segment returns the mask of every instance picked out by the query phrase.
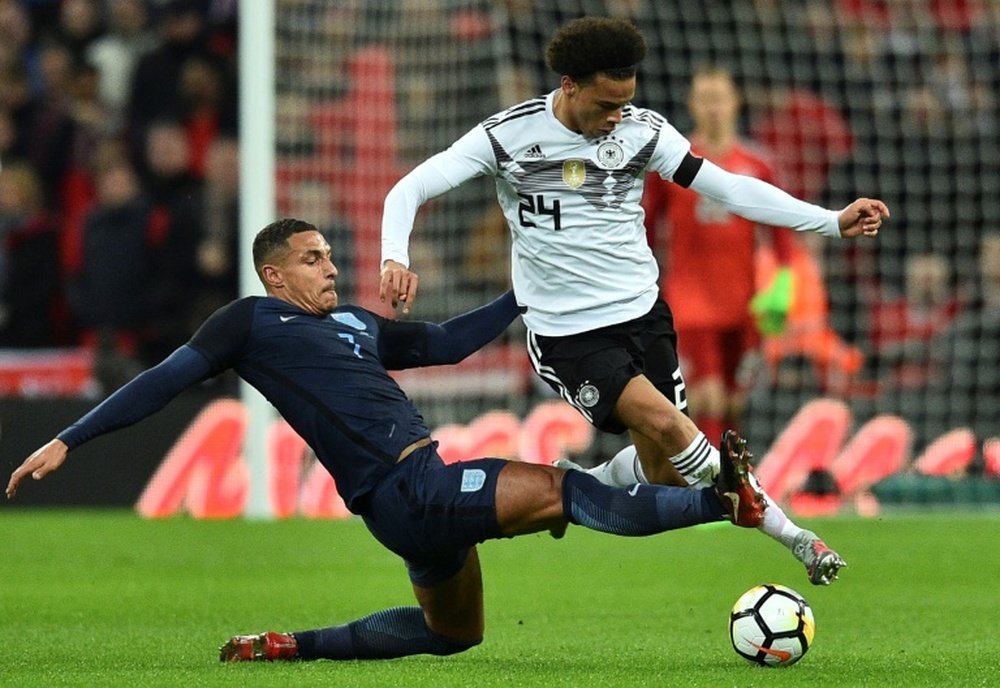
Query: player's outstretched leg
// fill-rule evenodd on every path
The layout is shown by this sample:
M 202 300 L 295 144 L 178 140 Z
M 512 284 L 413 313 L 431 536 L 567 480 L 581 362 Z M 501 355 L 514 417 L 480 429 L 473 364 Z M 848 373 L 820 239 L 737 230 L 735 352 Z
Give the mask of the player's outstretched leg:
M 233 637 L 220 648 L 220 662 L 330 659 L 337 660 L 362 659 L 386 659 L 418 654 L 448 655 L 465 651 L 479 643 L 453 640 L 435 633 L 427 627 L 423 610 L 417 606 L 386 609 L 341 626 L 289 633 L 267 632 L 254 635 L 241 635 Z
M 695 490 L 686 488 L 635 483 L 627 488 L 616 488 L 604 484 L 585 472 L 560 470 L 553 467 L 512 461 L 507 463 L 498 476 L 496 494 L 496 515 L 501 534 L 506 537 L 549 530 L 569 522 L 594 530 L 624 536 L 645 536 L 704 523 L 726 520 L 726 507 L 714 487 Z
M 763 495 L 749 480 L 749 461 L 751 457 L 743 441 L 732 432 L 731 445 L 721 463 L 721 469 L 712 487 L 696 489 L 635 483 L 626 488 L 615 488 L 603 483 L 587 472 L 571 470 L 565 472 L 563 480 L 564 515 L 572 522 L 593 529 L 621 535 L 647 535 L 724 518 L 741 527 L 756 528 L 762 523 L 765 506 Z M 520 494 L 530 494 L 526 487 L 515 491 Z M 526 469 L 517 472 L 531 474 Z M 515 532 L 532 532 L 527 529 Z
M 751 473 L 749 481 L 763 493 L 766 505 L 761 531 L 784 544 L 803 565 L 812 584 L 817 585 L 828 585 L 838 578 L 838 571 L 847 565 L 843 558 L 820 539 L 814 532 L 802 528 L 792 521 L 759 485 L 755 476 Z
M 484 624 L 481 571 L 476 547 L 470 547 L 460 570 L 441 581 L 422 587 L 414 583 L 414 592 L 420 606 L 401 606 L 382 610 L 342 625 L 284 633 L 267 632 L 255 635 L 236 636 L 220 648 L 220 661 L 328 660 L 389 659 L 418 654 L 451 655 L 471 649 L 482 641 Z
M 226 642 L 219 650 L 220 654 L 219 659 L 224 662 L 289 660 L 297 658 L 298 646 L 295 638 L 290 634 L 269 631 L 252 635 L 237 635 Z
M 791 520 L 758 483 L 754 475 L 750 472 L 749 481 L 752 487 L 763 495 L 765 505 L 763 518 L 759 525 L 759 530 L 785 545 L 805 567 L 811 582 L 817 585 L 825 585 L 837 579 L 837 571 L 846 565 L 841 557 L 812 532 L 801 528 Z M 719 451 L 709 444 L 703 434 L 699 433 L 694 442 L 680 455 L 671 459 L 679 471 L 693 488 L 716 484 L 717 480 L 711 477 L 718 473 L 724 461 Z M 635 482 L 646 482 L 637 461 L 635 446 L 630 446 L 622 450 L 612 459 L 591 469 L 584 469 L 568 459 L 557 460 L 553 465 L 564 470 L 581 470 L 592 475 L 605 484 L 620 486 L 627 486 Z M 724 432 L 722 447 L 727 445 Z M 738 437 L 733 433 L 733 440 Z
M 713 489 L 692 490 L 685 488 L 634 483 L 630 488 L 614 488 L 603 484 L 587 473 L 576 471 L 567 471 L 562 482 L 563 515 L 569 522 L 597 531 L 626 536 L 645 536 L 704 523 L 724 520 L 726 516 L 726 504 Z
M 802 530 L 794 539 L 792 547 L 793 554 L 804 564 L 811 583 L 815 585 L 828 585 L 838 578 L 838 573 L 840 569 L 848 565 L 839 554 L 830 548 L 814 532 L 807 530 Z
M 837 572 L 847 564 L 840 555 L 829 547 L 813 532 L 802 528 L 789 519 L 782 509 L 770 498 L 760 485 L 755 476 L 751 473 L 748 477 L 749 484 L 763 496 L 765 510 L 760 525 L 761 531 L 784 544 L 805 567 L 810 582 L 815 585 L 828 585 L 838 578 Z M 741 442 L 745 453 L 745 442 L 739 439 L 733 431 L 727 431 L 722 438 L 723 454 L 739 450 Z M 732 444 L 734 438 L 739 441 Z

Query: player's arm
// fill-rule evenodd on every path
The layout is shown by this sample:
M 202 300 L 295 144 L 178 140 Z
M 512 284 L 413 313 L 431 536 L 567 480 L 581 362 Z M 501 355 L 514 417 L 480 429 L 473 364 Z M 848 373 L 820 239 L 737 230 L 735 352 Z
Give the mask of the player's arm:
M 70 450 L 96 437 L 136 423 L 161 409 L 185 389 L 220 372 L 229 366 L 242 349 L 248 333 L 255 299 L 247 298 L 229 304 L 210 316 L 187 344 L 181 346 L 159 364 L 143 372 L 115 392 L 92 410 L 33 453 L 12 473 L 6 491 L 8 500 L 14 496 L 21 481 L 30 473 L 36 481 L 61 466 Z
M 495 339 L 521 313 L 512 290 L 492 302 L 439 324 L 433 323 L 383 320 L 379 344 L 381 358 L 386 368 L 396 370 L 416 367 L 457 363 Z
M 749 176 L 730 173 L 707 160 L 696 158 L 689 154 L 681 166 L 696 164 L 697 168 L 690 180 L 690 187 L 697 192 L 722 204 L 731 212 L 761 224 L 790 228 L 797 231 L 813 231 L 828 237 L 855 237 L 861 235 L 876 236 L 883 219 L 889 217 L 889 209 L 879 200 L 863 198 L 856 200 L 841 211 L 830 210 L 795 198 L 786 192 L 766 182 Z
M 479 125 L 457 141 L 448 149 L 433 156 L 420 164 L 396 183 L 387 195 L 384 202 L 381 235 L 382 249 L 379 299 L 384 302 L 388 299 L 394 309 L 402 301 L 404 314 L 411 310 L 417 291 L 418 277 L 409 267 L 409 239 L 417 212 L 423 204 L 475 177 L 491 172 L 495 167 L 495 160 L 485 131 Z
M 22 479 L 30 473 L 37 481 L 61 466 L 70 450 L 97 436 L 131 425 L 158 411 L 183 390 L 201 380 L 210 372 L 209 361 L 196 350 L 185 344 L 173 352 L 167 359 L 137 376 L 72 425 L 61 432 L 52 440 L 29 456 L 12 474 L 6 489 L 7 499 L 13 498 Z

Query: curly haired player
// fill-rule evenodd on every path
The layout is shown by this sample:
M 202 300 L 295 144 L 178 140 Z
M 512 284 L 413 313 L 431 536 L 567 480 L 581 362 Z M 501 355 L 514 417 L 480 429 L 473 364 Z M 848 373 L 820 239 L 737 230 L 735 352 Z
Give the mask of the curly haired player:
M 631 105 L 636 89 L 636 68 L 646 52 L 643 36 L 628 21 L 587 16 L 560 27 L 547 47 L 547 63 L 560 77 L 559 88 L 487 118 L 446 149 L 424 161 L 397 183 L 384 200 L 380 297 L 407 312 L 414 306 L 419 276 L 409 269 L 408 240 L 420 205 L 478 176 L 491 175 L 512 236 L 512 281 L 518 303 L 525 307 L 529 356 L 537 374 L 596 427 L 616 434 L 628 431 L 634 446 L 591 472 L 607 484 L 657 483 L 682 486 L 709 484 L 720 468 L 720 455 L 687 415 L 684 382 L 677 360 L 676 339 L 670 309 L 658 296 L 658 268 L 645 237 L 641 199 L 645 174 L 652 172 L 715 201 L 731 212 L 758 223 L 837 237 L 875 236 L 889 211 L 883 202 L 862 197 L 838 212 L 806 203 L 759 179 L 730 173 L 691 153 L 691 144 L 658 113 Z M 761 529 L 787 546 L 804 565 L 813 584 L 833 581 L 845 561 L 814 534 L 795 526 L 777 506 L 770 503 Z

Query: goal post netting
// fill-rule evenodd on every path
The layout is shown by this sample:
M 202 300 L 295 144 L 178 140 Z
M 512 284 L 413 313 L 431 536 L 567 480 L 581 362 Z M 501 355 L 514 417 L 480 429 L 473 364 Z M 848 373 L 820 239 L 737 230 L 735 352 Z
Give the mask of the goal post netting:
M 1000 433 L 1000 11 L 996 2 L 884 2 L 869 0 L 692 3 L 679 0 L 575 0 L 542 2 L 467 0 L 277 0 L 275 14 L 276 198 L 278 213 L 308 218 L 331 235 L 343 298 L 384 313 L 377 297 L 382 197 L 401 175 L 499 109 L 552 89 L 559 80 L 543 66 L 544 45 L 561 22 L 588 13 L 630 17 L 643 32 L 650 50 L 640 69 L 635 103 L 663 113 L 682 133 L 692 128 L 686 97 L 693 71 L 709 62 L 730 70 L 742 94 L 741 132 L 770 153 L 783 187 L 807 200 L 838 208 L 863 195 L 884 199 L 893 214 L 876 241 L 801 241 L 804 259 L 819 289 L 817 333 L 765 344 L 760 358 L 745 365 L 748 402 L 743 429 L 758 453 L 766 451 L 808 401 L 827 396 L 848 404 L 854 428 L 884 413 L 901 417 L 911 429 L 914 457 L 950 429 L 969 428 L 980 464 L 983 442 Z M 415 316 L 438 321 L 491 299 L 508 285 L 509 238 L 495 200 L 492 180 L 478 180 L 433 201 L 421 213 L 411 244 L 412 267 L 421 277 Z M 498 343 L 454 370 L 420 371 L 401 377 L 432 427 L 468 422 L 499 408 L 522 417 L 549 397 L 529 371 L 520 324 Z M 624 444 L 624 438 L 598 434 L 581 459 L 588 462 Z

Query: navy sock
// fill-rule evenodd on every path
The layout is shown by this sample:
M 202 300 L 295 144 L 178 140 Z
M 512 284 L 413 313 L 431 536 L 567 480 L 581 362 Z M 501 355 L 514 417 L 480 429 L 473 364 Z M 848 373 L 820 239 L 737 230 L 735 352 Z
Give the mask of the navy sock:
M 565 515 L 572 522 L 594 530 L 626 536 L 643 536 L 703 523 L 723 520 L 725 511 L 713 488 L 695 489 L 680 487 L 638 484 L 625 488 L 606 486 L 588 474 L 580 471 L 571 470 L 566 472 L 563 484 L 563 499 Z
M 344 625 L 292 633 L 298 644 L 298 657 L 305 660 L 316 659 L 385 659 L 417 654 L 449 655 L 464 651 L 479 643 L 455 641 L 436 634 L 428 628 L 420 607 L 396 607 L 377 612 Z

